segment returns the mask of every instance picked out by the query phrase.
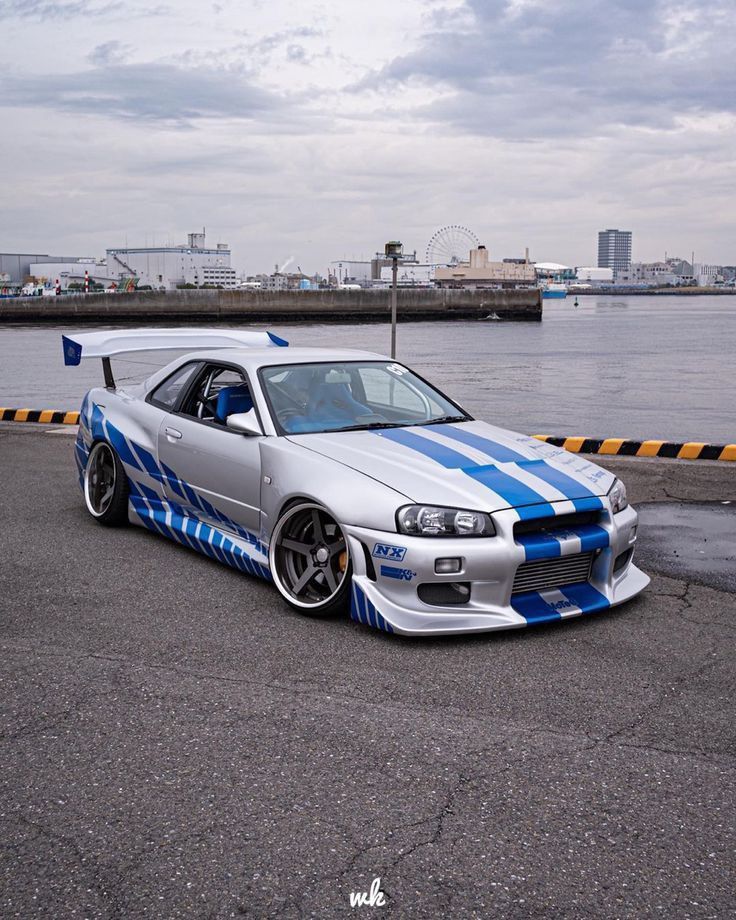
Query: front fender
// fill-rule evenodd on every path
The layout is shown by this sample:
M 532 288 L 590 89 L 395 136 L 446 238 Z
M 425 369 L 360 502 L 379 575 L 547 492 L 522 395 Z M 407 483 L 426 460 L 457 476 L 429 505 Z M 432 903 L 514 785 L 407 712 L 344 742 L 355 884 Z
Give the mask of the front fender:
M 398 508 L 409 501 L 405 495 L 366 475 L 337 462 L 299 446 L 282 438 L 264 438 L 261 448 L 262 468 L 262 493 L 263 528 L 268 538 L 284 506 L 295 499 L 301 498 L 320 503 L 339 523 L 395 533 L 395 515 Z

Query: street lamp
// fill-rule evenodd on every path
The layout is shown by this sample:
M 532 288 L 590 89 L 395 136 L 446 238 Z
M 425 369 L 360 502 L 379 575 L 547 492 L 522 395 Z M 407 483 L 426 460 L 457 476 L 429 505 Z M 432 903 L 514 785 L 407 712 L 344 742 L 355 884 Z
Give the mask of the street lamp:
M 403 253 L 403 246 L 401 242 L 397 241 L 390 241 L 385 244 L 385 257 L 392 260 L 391 314 L 391 344 L 390 357 L 395 360 L 396 354 L 396 334 L 397 312 L 397 284 L 398 262 L 402 257 Z

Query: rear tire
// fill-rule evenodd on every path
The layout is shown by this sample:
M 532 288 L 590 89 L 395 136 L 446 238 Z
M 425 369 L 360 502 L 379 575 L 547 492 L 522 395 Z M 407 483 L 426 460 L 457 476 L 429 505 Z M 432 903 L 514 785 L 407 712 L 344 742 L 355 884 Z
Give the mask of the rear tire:
M 105 441 L 98 441 L 92 446 L 85 469 L 83 486 L 85 501 L 88 512 L 100 523 L 106 526 L 122 526 L 128 523 L 128 507 L 129 489 L 127 477 L 122 463 L 113 447 Z
M 304 502 L 289 508 L 279 519 L 272 534 L 269 553 L 270 569 L 277 589 L 290 606 L 304 615 L 316 617 L 335 617 L 346 610 L 352 577 L 352 569 L 347 541 L 340 526 L 326 509 L 316 503 Z

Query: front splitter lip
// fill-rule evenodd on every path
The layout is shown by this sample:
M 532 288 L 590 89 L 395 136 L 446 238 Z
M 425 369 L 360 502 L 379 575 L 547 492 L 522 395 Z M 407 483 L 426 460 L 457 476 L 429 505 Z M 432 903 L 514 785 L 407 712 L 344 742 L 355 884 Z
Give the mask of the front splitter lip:
M 405 636 L 435 636 L 476 633 L 515 629 L 572 619 L 607 610 L 624 603 L 640 593 L 650 582 L 649 577 L 631 563 L 626 571 L 609 586 L 596 586 L 596 593 L 605 600 L 605 604 L 598 604 L 588 609 L 563 610 L 557 615 L 535 621 L 527 619 L 511 607 L 490 607 L 486 610 L 469 610 L 458 607 L 436 608 L 431 611 L 401 607 L 381 592 L 377 584 L 365 576 L 354 575 L 351 616 L 359 622 Z M 565 587 L 560 590 L 564 596 Z

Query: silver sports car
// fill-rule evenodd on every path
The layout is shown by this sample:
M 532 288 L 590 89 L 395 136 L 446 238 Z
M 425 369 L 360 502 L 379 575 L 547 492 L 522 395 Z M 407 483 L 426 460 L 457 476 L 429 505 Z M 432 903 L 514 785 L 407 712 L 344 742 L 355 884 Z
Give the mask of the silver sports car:
M 75 449 L 80 483 L 89 513 L 104 525 L 135 523 L 253 576 L 271 580 L 288 604 L 305 615 L 334 615 L 348 609 L 353 619 L 370 627 L 406 635 L 447 634 L 519 627 L 603 611 L 640 593 L 650 579 L 632 563 L 638 523 L 622 482 L 596 464 L 527 436 L 474 419 L 461 407 L 402 363 L 368 352 L 330 348 L 293 348 L 273 334 L 211 329 L 143 330 L 63 336 L 65 362 L 73 365 L 88 357 L 102 357 L 106 386 L 89 390 L 83 401 Z M 116 386 L 110 362 L 112 355 L 162 350 L 178 351 L 180 356 L 137 386 Z

